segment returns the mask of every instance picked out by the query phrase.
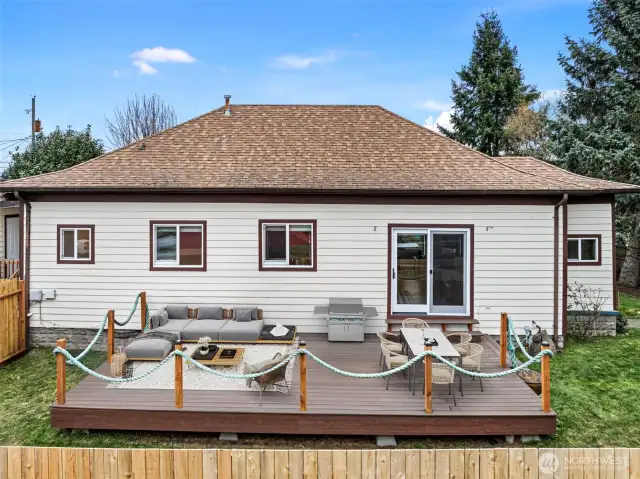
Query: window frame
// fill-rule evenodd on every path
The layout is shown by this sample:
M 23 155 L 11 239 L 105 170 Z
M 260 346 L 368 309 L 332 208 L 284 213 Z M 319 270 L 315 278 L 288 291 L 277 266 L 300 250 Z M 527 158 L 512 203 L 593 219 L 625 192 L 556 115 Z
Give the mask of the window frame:
M 602 263 L 602 239 L 600 234 L 571 234 L 567 236 L 567 246 L 566 261 L 568 266 L 600 266 Z M 584 260 L 580 259 L 582 254 L 581 241 L 584 240 L 596 240 L 596 260 Z M 578 259 L 569 259 L 568 254 L 568 245 L 570 240 L 578 240 Z
M 57 224 L 57 264 L 95 264 L 95 225 L 83 224 Z M 82 258 L 78 259 L 77 256 L 77 230 L 89 230 L 90 234 L 90 245 L 89 258 L 87 259 Z M 67 258 L 63 257 L 63 244 L 62 237 L 63 231 L 74 231 L 74 248 L 75 258 Z
M 149 241 L 149 271 L 176 271 L 199 272 L 207 272 L 207 220 L 152 220 L 149 224 L 150 226 Z M 182 266 L 179 264 L 173 265 L 165 263 L 163 264 L 156 264 L 156 247 L 155 249 L 156 238 L 155 231 L 158 226 L 176 227 L 177 238 L 176 249 L 176 261 L 178 264 L 180 259 L 179 240 L 179 228 L 182 226 L 202 226 L 202 264 L 197 266 L 191 265 L 186 265 Z
M 259 271 L 298 271 L 317 272 L 317 220 L 265 219 L 261 219 L 258 223 L 258 227 Z M 292 265 L 288 265 L 289 251 L 289 225 L 310 225 L 312 229 L 311 240 L 311 259 L 312 263 L 310 266 Z M 284 263 L 265 263 L 266 252 L 265 251 L 266 243 L 264 235 L 266 226 L 286 226 L 286 259 Z

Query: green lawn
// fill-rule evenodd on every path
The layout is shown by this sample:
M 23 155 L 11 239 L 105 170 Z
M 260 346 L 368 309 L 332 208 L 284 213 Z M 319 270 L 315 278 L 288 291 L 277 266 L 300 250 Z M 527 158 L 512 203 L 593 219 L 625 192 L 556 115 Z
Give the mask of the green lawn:
M 552 385 L 552 406 L 558 416 L 558 432 L 556 436 L 539 442 L 540 447 L 590 447 L 603 446 L 640 447 L 640 362 L 637 357 L 640 350 L 640 330 L 636 330 L 627 335 L 602 339 L 586 344 L 569 344 L 566 350 L 551 360 Z M 49 407 L 55 398 L 55 361 L 49 349 L 35 349 L 24 357 L 0 369 L 0 445 L 67 446 L 98 447 L 230 447 L 230 443 L 220 443 L 215 435 L 94 432 L 87 434 L 54 430 L 49 423 Z M 304 448 L 371 448 L 371 438 L 312 438 L 257 436 L 243 436 L 237 447 Z M 399 447 L 493 447 L 504 444 L 495 438 L 477 439 L 429 439 L 407 438 L 399 442 Z M 104 361 L 104 354 L 95 353 L 87 356 L 86 363 L 92 368 Z M 83 376 L 74 368 L 68 368 L 68 387 L 75 385 Z
M 619 310 L 624 313 L 627 318 L 632 319 L 636 319 L 640 318 L 640 297 L 634 296 L 627 293 L 622 293 L 622 291 L 619 295 Z

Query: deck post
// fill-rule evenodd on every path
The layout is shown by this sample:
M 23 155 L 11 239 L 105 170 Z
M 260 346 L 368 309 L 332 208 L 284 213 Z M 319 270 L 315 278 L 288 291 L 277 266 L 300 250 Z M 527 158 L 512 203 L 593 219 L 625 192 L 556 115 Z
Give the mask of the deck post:
M 65 356 L 61 354 L 56 354 L 56 403 L 59 405 L 64 405 L 66 401 L 66 363 Z M 65 350 L 67 345 L 66 339 L 58 339 L 56 342 L 56 346 Z
M 501 313 L 500 330 L 500 368 L 507 368 L 507 341 L 508 319 L 508 313 L 505 312 Z
M 307 376 L 307 358 L 305 352 L 300 355 L 300 411 L 307 411 L 307 386 L 306 382 Z M 300 341 L 299 345 L 300 349 L 305 350 L 306 348 L 306 341 Z
M 141 321 L 141 332 L 145 332 L 144 331 L 146 327 L 146 319 L 147 303 L 146 292 L 141 292 L 140 295 L 140 299 Z
M 542 408 L 543 412 L 551 412 L 550 395 L 550 356 L 545 354 L 541 359 L 541 388 Z M 549 350 L 549 343 L 543 342 L 541 346 L 541 351 Z
M 107 362 L 111 364 L 114 351 L 115 326 L 115 310 L 108 310 L 108 321 L 107 352 Z
M 183 358 L 178 355 L 174 355 L 175 367 L 175 404 L 176 408 L 183 408 Z M 181 351 L 182 347 L 180 342 L 177 342 L 175 346 L 175 351 Z
M 432 356 L 426 355 L 424 358 L 424 370 L 425 392 L 425 412 L 431 415 L 432 411 Z M 431 343 L 425 340 L 424 351 L 431 351 L 432 349 Z

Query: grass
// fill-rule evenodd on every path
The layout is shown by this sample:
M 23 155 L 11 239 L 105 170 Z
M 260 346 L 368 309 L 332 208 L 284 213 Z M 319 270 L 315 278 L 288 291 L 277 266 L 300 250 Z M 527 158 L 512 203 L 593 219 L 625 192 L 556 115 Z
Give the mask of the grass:
M 640 297 L 627 293 L 621 292 L 620 291 L 618 300 L 619 300 L 618 308 L 627 318 L 632 319 L 636 319 L 640 318 Z
M 569 343 L 566 349 L 552 360 L 552 407 L 557 412 L 558 424 L 556 436 L 542 440 L 538 445 L 542 447 L 640 447 L 640 361 L 636 358 L 640 347 L 640 330 L 635 330 L 627 335 L 580 344 Z M 0 369 L 0 445 L 17 445 L 75 447 L 202 447 L 207 448 L 230 447 L 229 443 L 219 442 L 216 435 L 175 433 L 170 434 L 93 431 L 89 434 L 56 430 L 50 426 L 49 407 L 55 398 L 55 363 L 49 349 L 34 349 L 24 357 Z M 304 437 L 243 435 L 240 442 L 232 447 L 279 448 L 352 448 L 364 449 L 372 447 L 371 437 Z M 420 438 L 402 438 L 398 447 L 409 448 L 453 447 L 488 447 L 505 446 L 501 438 L 424 439 Z M 81 381 L 82 374 L 74 368 L 68 368 L 67 384 L 69 388 Z M 94 368 L 104 361 L 104 353 L 92 353 L 84 360 L 88 366 Z

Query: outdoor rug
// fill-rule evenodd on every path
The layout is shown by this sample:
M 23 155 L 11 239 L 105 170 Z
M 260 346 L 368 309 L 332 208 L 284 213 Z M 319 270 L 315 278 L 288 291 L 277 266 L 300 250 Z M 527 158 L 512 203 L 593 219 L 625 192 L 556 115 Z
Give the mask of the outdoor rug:
M 222 377 L 202 371 L 190 364 L 183 367 L 183 390 L 221 390 L 230 391 L 251 390 L 260 391 L 258 386 L 254 381 L 250 390 L 247 386 L 245 379 L 231 379 Z M 297 338 L 292 345 L 250 344 L 224 344 L 223 347 L 238 347 L 245 348 L 243 359 L 239 365 L 228 367 L 212 367 L 221 372 L 237 374 L 243 374 L 244 363 L 254 364 L 271 359 L 279 352 L 285 356 L 298 347 Z M 174 389 L 175 358 L 172 358 L 159 369 L 143 379 L 131 382 L 110 384 L 106 387 L 113 388 L 140 389 Z M 152 361 L 132 361 L 131 366 L 131 376 L 137 376 L 152 369 L 157 366 L 158 362 Z M 287 366 L 286 373 L 287 382 L 292 386 L 295 357 Z M 190 355 L 197 347 L 196 343 L 187 343 L 182 345 L 186 353 Z M 269 390 L 287 393 L 286 388 L 269 387 Z

